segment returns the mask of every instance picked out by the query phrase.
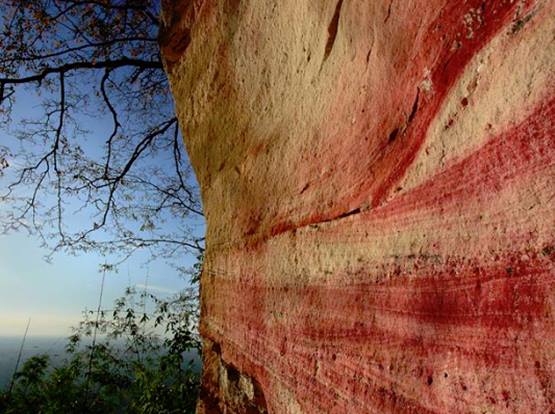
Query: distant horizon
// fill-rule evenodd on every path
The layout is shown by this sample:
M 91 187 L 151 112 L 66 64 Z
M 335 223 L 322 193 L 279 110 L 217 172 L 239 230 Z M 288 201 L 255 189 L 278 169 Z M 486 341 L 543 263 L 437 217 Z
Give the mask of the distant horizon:
M 66 337 L 55 335 L 50 336 L 36 335 L 28 335 L 22 353 L 22 358 L 20 366 L 31 357 L 39 355 L 48 355 L 54 366 L 57 366 L 70 355 L 66 352 Z M 7 336 L 0 333 L 0 389 L 5 388 L 9 383 L 14 371 L 17 357 L 23 337 L 23 333 L 18 336 Z M 191 350 L 186 354 L 194 358 L 196 367 L 200 372 L 201 363 L 197 351 Z M 83 344 L 90 344 L 91 338 L 86 338 Z
M 30 335 L 28 334 L 26 338 L 26 343 L 28 339 L 53 339 L 60 340 L 58 339 L 67 338 L 63 335 Z M 16 340 L 16 339 L 20 341 L 23 339 L 23 334 L 19 335 L 10 335 L 0 334 L 0 340 Z
M 63 254 L 57 255 L 52 263 L 46 263 L 43 258 L 45 251 L 35 238 L 20 233 L 7 236 L 0 236 L 0 337 L 20 337 L 24 335 L 28 319 L 31 318 L 28 336 L 59 337 L 72 335 L 71 327 L 76 327 L 83 318 L 83 311 L 97 309 L 101 277 L 97 267 L 103 258 L 98 255 L 81 255 L 76 257 Z M 124 295 L 127 287 L 135 287 L 139 290 L 145 289 L 161 297 L 167 296 L 187 287 L 188 283 L 176 276 L 175 270 L 161 261 L 145 266 L 145 257 L 139 255 L 123 266 L 120 273 L 111 272 L 107 273 L 102 308 L 107 309 L 111 308 L 115 300 Z M 193 263 L 189 257 L 183 257 L 184 264 Z
M 56 336 L 36 336 L 28 335 L 22 353 L 22 358 L 20 362 L 20 368 L 25 361 L 34 356 L 45 354 L 49 355 L 52 360 L 57 363 L 65 357 L 64 353 L 66 342 L 62 337 Z M 9 383 L 14 373 L 17 358 L 23 337 L 23 333 L 19 336 L 8 336 L 0 335 L 0 389 L 5 388 Z
M 53 314 L 51 313 L 40 314 L 34 313 L 26 318 L 21 313 L 7 314 L 3 313 L 0 322 L 0 337 L 15 337 L 24 335 L 28 320 L 31 319 L 27 336 L 51 336 L 55 337 L 64 335 L 69 336 L 72 331 L 72 327 L 77 326 L 81 317 L 81 312 L 77 315 L 71 315 L 60 313 Z

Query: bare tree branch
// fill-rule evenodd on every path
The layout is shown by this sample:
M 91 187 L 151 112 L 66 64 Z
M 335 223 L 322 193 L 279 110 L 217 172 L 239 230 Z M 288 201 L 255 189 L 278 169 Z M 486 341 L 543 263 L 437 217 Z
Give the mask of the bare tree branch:
M 73 62 L 57 67 L 48 67 L 44 69 L 40 73 L 20 78 L 0 78 L 0 84 L 4 87 L 7 85 L 22 84 L 36 82 L 41 83 L 49 74 L 64 74 L 71 71 L 82 69 L 112 69 L 129 66 L 134 67 L 138 67 L 146 69 L 163 69 L 162 61 L 148 61 L 139 59 L 125 58 L 115 60 L 110 60 L 95 62 L 96 61 L 90 62 L 85 61 L 79 62 Z
M 4 51 L 0 64 L 0 123 L 4 128 L 13 127 L 14 114 L 18 120 L 18 97 L 34 93 L 33 100 L 41 103 L 42 114 L 18 122 L 18 128 L 12 135 L 14 141 L 4 153 L 13 153 L 18 162 L 11 163 L 0 157 L 0 180 L 5 180 L 7 191 L 1 196 L 5 204 L 14 208 L 0 216 L 0 232 L 24 229 L 36 233 L 52 252 L 63 250 L 67 252 L 93 251 L 121 257 L 116 263 L 140 251 L 148 251 L 151 258 L 163 258 L 171 261 L 183 254 L 203 254 L 204 240 L 195 228 L 202 219 L 202 209 L 183 145 L 157 43 L 159 6 L 155 0 L 32 0 L 4 0 L 0 5 L 0 41 Z

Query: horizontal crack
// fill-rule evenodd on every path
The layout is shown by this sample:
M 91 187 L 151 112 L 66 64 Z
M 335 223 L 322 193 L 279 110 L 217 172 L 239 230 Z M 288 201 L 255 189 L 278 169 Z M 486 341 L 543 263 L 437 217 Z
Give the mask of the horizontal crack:
M 325 223 L 327 223 L 343 219 L 353 215 L 360 214 L 363 210 L 359 207 L 352 210 L 346 212 L 334 217 L 316 222 L 310 223 L 309 224 L 297 227 L 297 229 L 300 228 L 308 226 L 313 226 Z

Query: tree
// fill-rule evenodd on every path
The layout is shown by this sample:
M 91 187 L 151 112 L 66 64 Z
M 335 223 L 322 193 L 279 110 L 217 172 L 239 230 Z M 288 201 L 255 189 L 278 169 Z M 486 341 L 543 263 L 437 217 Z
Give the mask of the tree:
M 183 254 L 202 255 L 203 239 L 197 227 L 202 220 L 202 210 L 182 143 L 157 40 L 160 27 L 160 3 L 155 0 L 4 0 L 0 6 L 0 123 L 4 130 L 10 131 L 12 139 L 0 143 L 0 173 L 5 189 L 0 196 L 4 205 L 12 208 L 1 212 L 1 231 L 24 230 L 38 234 L 43 243 L 51 252 L 64 251 L 71 253 L 93 251 L 118 256 L 118 263 L 140 250 L 148 250 L 151 257 L 182 258 Z M 39 102 L 38 108 L 29 109 L 31 99 Z M 22 103 L 28 113 L 21 119 Z
M 192 351 L 200 351 L 200 342 L 196 332 L 197 302 L 195 290 L 187 290 L 168 300 L 161 300 L 154 295 L 129 289 L 123 297 L 117 300 L 112 311 L 103 310 L 98 316 L 93 312 L 85 310 L 83 319 L 69 340 L 67 346 L 68 359 L 60 365 L 53 367 L 47 355 L 41 355 L 30 358 L 16 374 L 13 389 L 6 391 L 0 390 L 0 413 L 17 414 L 36 412 L 78 414 L 109 413 L 165 414 L 176 413 L 194 413 L 199 387 L 198 359 Z M 96 341 L 97 330 L 101 340 Z
M 94 251 L 115 259 L 104 267 L 112 268 L 138 251 L 147 251 L 151 258 L 163 257 L 190 274 L 192 282 L 198 280 L 199 262 L 190 269 L 179 265 L 186 253 L 202 258 L 204 240 L 200 233 L 203 217 L 198 193 L 183 146 L 159 49 L 160 6 L 157 0 L 4 0 L 0 5 L 0 127 L 9 133 L 0 141 L 0 232 L 25 231 L 38 235 L 51 255 L 59 251 L 74 253 Z M 135 300 L 137 293 L 131 290 L 109 311 L 88 312 L 72 337 L 69 348 L 72 358 L 60 367 L 51 367 L 46 356 L 30 359 L 18 374 L 12 394 L 0 394 L 0 411 L 19 413 L 40 408 L 41 412 L 123 412 L 152 413 L 193 412 L 198 388 L 198 374 L 184 361 L 185 351 L 196 349 L 200 353 L 200 342 L 197 335 L 198 297 L 195 287 L 170 300 L 161 300 L 145 291 Z M 96 344 L 96 331 L 104 338 Z

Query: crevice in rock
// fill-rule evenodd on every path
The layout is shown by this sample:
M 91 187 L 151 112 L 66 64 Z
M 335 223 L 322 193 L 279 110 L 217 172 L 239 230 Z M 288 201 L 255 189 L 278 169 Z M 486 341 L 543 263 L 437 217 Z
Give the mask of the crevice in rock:
M 394 128 L 390 133 L 388 137 L 388 143 L 390 143 L 394 141 L 397 137 L 399 132 L 399 128 L 397 127 L 398 128 Z
M 421 90 L 417 89 L 417 93 L 410 113 L 407 122 L 407 126 L 412 122 L 418 110 L 419 100 L 419 95 L 420 91 Z
M 264 414 L 268 412 L 266 399 L 260 383 L 253 377 L 241 373 L 234 365 L 224 362 L 222 358 L 221 362 L 224 372 L 222 373 L 225 377 L 221 383 L 222 388 L 219 394 L 224 396 L 225 401 L 224 405 L 234 413 L 241 414 Z
M 325 49 L 324 55 L 323 62 L 325 62 L 329 56 L 334 45 L 337 36 L 340 14 L 343 2 L 343 0 L 339 0 L 337 4 L 331 21 L 328 27 L 328 37 Z
M 362 209 L 359 207 L 352 210 L 346 212 L 334 217 L 314 223 L 311 223 L 311 225 L 317 225 L 334 221 L 343 219 L 348 217 L 354 215 L 361 213 Z
M 199 412 L 205 414 L 222 414 L 228 412 L 239 414 L 268 414 L 268 409 L 264 391 L 258 380 L 253 376 L 248 375 L 231 363 L 224 360 L 220 344 L 205 338 L 203 352 L 203 379 L 200 391 Z
M 367 64 L 369 63 L 371 55 L 373 48 L 373 44 L 369 49 L 369 50 L 366 56 L 366 60 Z
M 284 233 L 291 232 L 294 234 L 297 230 L 303 229 L 308 227 L 313 228 L 318 228 L 322 224 L 328 223 L 347 218 L 348 217 L 366 212 L 369 208 L 368 202 L 364 202 L 361 206 L 343 213 L 327 218 L 323 218 L 319 220 L 306 221 L 296 224 L 291 222 L 281 223 L 274 227 L 269 234 L 262 238 L 257 240 L 258 242 L 272 238 Z
M 409 115 L 406 122 L 402 125 L 393 129 L 388 136 L 388 140 L 387 143 L 393 143 L 399 135 L 399 133 L 404 133 L 407 129 L 414 119 L 418 110 L 419 102 L 419 94 L 421 90 L 417 89 L 417 93 L 414 101 Z
M 357 208 L 342 214 L 337 217 L 336 219 L 340 219 L 345 218 L 352 215 L 358 214 L 361 212 L 361 208 Z
M 384 23 L 386 23 L 389 19 L 391 15 L 391 11 L 393 2 L 393 0 L 391 0 L 389 4 L 386 16 L 384 20 Z

